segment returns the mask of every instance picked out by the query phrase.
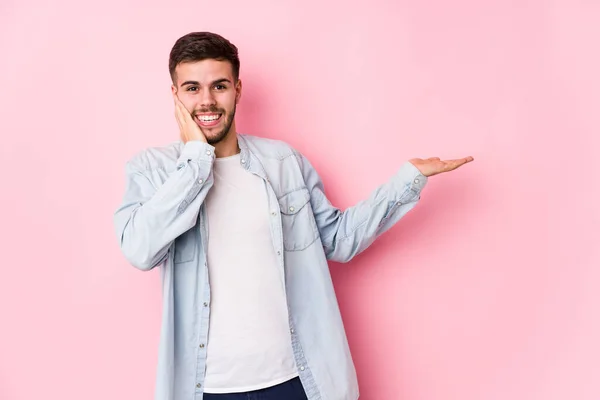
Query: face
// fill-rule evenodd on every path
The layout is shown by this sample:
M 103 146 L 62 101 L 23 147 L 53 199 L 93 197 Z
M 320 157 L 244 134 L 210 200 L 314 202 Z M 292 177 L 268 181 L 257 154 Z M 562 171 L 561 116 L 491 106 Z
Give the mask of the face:
M 211 59 L 194 62 L 180 63 L 175 70 L 175 81 L 171 88 L 190 113 L 206 138 L 209 144 L 214 145 L 226 138 L 232 131 L 235 135 L 235 116 L 236 106 L 241 96 L 241 79 L 235 83 L 231 64 L 227 61 L 220 61 Z

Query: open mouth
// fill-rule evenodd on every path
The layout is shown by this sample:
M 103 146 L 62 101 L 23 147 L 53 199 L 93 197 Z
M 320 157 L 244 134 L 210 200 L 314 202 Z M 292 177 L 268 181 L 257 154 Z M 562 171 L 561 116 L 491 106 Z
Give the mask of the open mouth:
M 195 117 L 196 121 L 202 126 L 205 127 L 209 127 L 217 125 L 221 120 L 223 114 L 217 113 L 211 113 L 209 114 L 197 114 Z

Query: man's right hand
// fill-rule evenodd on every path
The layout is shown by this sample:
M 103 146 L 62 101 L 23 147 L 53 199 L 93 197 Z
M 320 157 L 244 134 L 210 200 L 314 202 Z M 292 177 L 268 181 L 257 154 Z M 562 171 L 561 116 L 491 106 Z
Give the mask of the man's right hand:
M 206 138 L 195 121 L 190 113 L 179 99 L 176 92 L 173 95 L 175 106 L 175 115 L 177 123 L 180 129 L 180 137 L 184 144 L 189 141 L 196 140 L 207 142 Z

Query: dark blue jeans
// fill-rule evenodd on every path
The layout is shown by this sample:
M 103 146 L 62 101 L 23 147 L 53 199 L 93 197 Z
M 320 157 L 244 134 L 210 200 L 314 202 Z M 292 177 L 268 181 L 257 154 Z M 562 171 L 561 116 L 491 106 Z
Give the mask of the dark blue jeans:
M 302 386 L 300 379 L 297 376 L 296 378 L 275 386 L 249 392 L 225 394 L 214 394 L 204 393 L 203 398 L 205 400 L 307 400 L 307 397 Z

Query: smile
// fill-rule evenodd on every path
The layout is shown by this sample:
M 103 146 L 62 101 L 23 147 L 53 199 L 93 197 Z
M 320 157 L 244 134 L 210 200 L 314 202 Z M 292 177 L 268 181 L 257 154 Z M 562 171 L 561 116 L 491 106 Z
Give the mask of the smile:
M 211 126 L 216 124 L 221 119 L 222 115 L 223 114 L 204 114 L 202 115 L 196 115 L 196 118 L 202 126 Z

